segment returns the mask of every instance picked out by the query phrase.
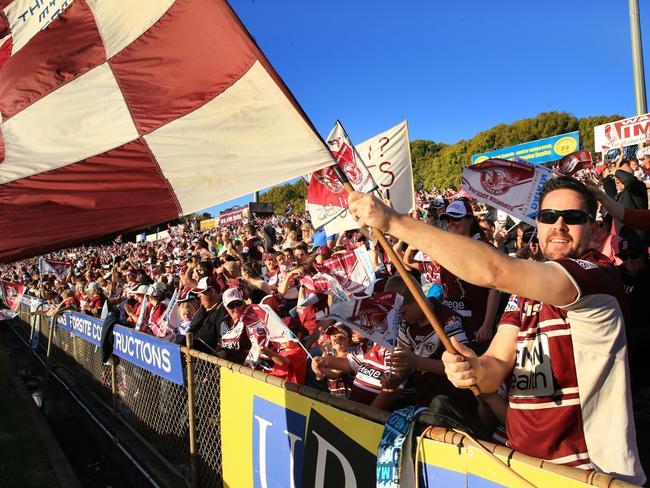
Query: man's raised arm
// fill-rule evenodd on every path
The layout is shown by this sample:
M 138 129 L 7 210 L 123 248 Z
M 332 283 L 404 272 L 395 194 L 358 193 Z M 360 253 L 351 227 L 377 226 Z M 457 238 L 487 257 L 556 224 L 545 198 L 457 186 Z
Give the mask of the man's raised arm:
M 494 247 L 467 237 L 447 232 L 405 215 L 400 215 L 373 196 L 355 191 L 349 195 L 350 210 L 360 224 L 374 227 L 408 243 L 414 247 L 421 250 L 456 276 L 472 284 L 515 294 L 552 305 L 561 306 L 571 303 L 576 299 L 578 292 L 573 282 L 560 267 L 528 260 L 512 258 L 501 253 Z

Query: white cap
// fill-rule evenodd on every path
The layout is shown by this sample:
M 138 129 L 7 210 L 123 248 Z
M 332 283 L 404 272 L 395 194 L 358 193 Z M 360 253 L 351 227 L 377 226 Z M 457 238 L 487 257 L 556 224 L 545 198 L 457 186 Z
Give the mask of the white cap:
M 445 212 L 442 216 L 447 216 L 455 218 L 462 218 L 468 215 L 467 209 L 463 201 L 459 200 L 455 200 L 448 205 Z
M 243 301 L 243 298 L 241 294 L 238 289 L 234 288 L 229 288 L 223 293 L 222 298 L 223 303 L 224 307 L 228 307 L 229 304 L 235 301 Z

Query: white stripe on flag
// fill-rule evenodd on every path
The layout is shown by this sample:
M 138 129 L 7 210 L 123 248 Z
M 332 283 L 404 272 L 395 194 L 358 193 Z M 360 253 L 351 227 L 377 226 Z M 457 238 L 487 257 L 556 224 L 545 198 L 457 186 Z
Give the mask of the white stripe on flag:
M 65 85 L 41 99 L 3 123 L 1 128 L 5 143 L 5 158 L 0 167 L 0 184 L 59 168 L 101 153 L 136 139 L 138 134 L 120 89 L 109 66 L 104 63 Z
M 268 187 L 333 164 L 331 154 L 259 62 L 255 62 L 245 75 L 223 93 L 193 112 L 167 124 L 144 137 L 175 193 L 184 214 L 208 207 L 216 202 L 229 200 L 258 189 Z

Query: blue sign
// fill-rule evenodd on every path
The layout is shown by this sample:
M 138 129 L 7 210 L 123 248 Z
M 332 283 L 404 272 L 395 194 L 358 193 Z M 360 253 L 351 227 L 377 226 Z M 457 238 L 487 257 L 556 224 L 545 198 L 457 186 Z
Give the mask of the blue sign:
M 68 329 L 73 334 L 97 346 L 101 346 L 101 341 L 103 322 L 97 318 L 76 312 L 68 313 L 67 321 Z
M 183 386 L 183 376 L 180 346 L 134 330 L 123 326 L 116 325 L 113 332 L 114 338 L 113 354 L 168 380 Z
M 477 164 L 489 159 L 500 159 L 513 160 L 516 158 L 522 158 L 532 163 L 538 164 L 558 160 L 565 156 L 578 150 L 580 144 L 579 131 L 572 132 L 521 144 L 472 156 L 472 164 Z

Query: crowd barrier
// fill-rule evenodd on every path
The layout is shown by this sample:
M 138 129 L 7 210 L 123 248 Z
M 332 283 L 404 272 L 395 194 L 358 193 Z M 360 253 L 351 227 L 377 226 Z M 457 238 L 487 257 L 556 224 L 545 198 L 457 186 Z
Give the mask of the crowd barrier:
M 377 467 L 377 448 L 387 413 L 301 385 L 297 385 L 246 367 L 216 358 L 187 347 L 169 348 L 169 343 L 138 332 L 117 330 L 114 348 L 121 347 L 120 360 L 103 364 L 98 339 L 101 334 L 101 321 L 75 313 L 51 321 L 42 315 L 33 315 L 39 304 L 25 296 L 18 317 L 7 324 L 40 354 L 47 357 L 48 368 L 64 368 L 76 381 L 78 387 L 101 402 L 155 457 L 189 486 L 214 487 L 374 487 Z M 417 441 L 417 474 L 420 487 L 446 487 L 491 486 L 616 487 L 633 486 L 606 475 L 555 465 L 485 442 L 478 443 L 463 434 L 440 428 L 426 428 L 431 418 L 425 413 L 419 419 L 418 432 L 424 431 Z M 165 360 L 162 350 L 170 351 Z

